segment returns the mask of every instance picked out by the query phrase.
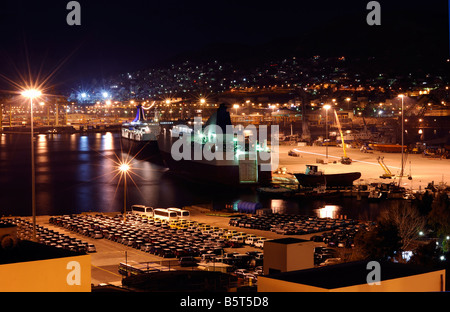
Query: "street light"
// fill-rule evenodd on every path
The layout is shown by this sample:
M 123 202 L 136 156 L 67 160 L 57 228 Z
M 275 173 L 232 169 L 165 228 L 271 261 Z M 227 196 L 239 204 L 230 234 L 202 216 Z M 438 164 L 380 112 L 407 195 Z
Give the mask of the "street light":
M 126 177 L 128 173 L 128 170 L 130 170 L 130 165 L 127 163 L 121 163 L 119 166 L 119 170 L 123 176 L 124 180 L 124 218 L 124 223 L 126 220 L 126 199 L 126 195 L 127 191 L 126 188 L 127 184 Z
M 33 112 L 33 99 L 42 95 L 41 91 L 34 89 L 24 90 L 21 94 L 23 96 L 30 99 L 30 109 L 31 125 L 30 123 L 31 131 L 31 164 L 32 186 L 32 219 L 33 227 L 32 236 L 33 240 L 37 241 L 36 232 L 36 218 L 35 195 L 35 171 L 34 148 L 34 140 L 33 142 L 34 135 Z
M 401 98 L 401 111 L 402 109 L 401 118 L 402 118 L 401 123 L 402 134 L 401 139 L 401 170 L 400 177 L 402 177 L 404 172 L 404 113 L 403 115 L 404 109 L 404 96 L 403 94 L 399 94 L 401 95 L 397 96 Z
M 349 105 L 351 100 L 352 99 L 348 97 L 346 98 L 347 104 L 347 109 L 349 110 L 350 109 L 350 105 Z
M 235 104 L 234 103 L 233 108 L 235 108 L 236 112 L 236 116 L 237 115 L 237 111 L 239 107 L 239 104 Z
M 328 163 L 328 143 L 327 145 L 328 137 L 328 111 L 331 107 L 331 105 L 327 104 L 322 107 L 325 109 L 326 113 L 326 143 L 325 141 L 326 147 L 326 157 Z

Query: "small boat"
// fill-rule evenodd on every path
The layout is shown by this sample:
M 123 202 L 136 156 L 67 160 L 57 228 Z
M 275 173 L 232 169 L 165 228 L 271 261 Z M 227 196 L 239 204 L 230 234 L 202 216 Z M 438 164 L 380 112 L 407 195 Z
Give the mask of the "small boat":
M 414 199 L 415 199 L 415 197 L 414 193 L 410 191 L 406 191 L 405 193 L 404 191 L 403 198 L 404 200 L 408 200 L 410 201 Z
M 380 201 L 382 199 L 383 193 L 380 191 L 376 189 L 372 189 L 369 193 L 368 198 L 369 201 L 374 202 Z
M 401 153 L 402 151 L 402 145 L 396 144 L 369 144 L 370 147 L 374 150 L 383 152 L 394 153 Z M 407 149 L 407 145 L 403 145 L 403 150 L 405 153 Z
M 306 169 L 305 173 L 294 173 L 294 175 L 297 179 L 300 186 L 304 187 L 313 188 L 322 185 L 326 185 L 326 188 L 340 188 L 349 187 L 353 186 L 353 182 L 361 177 L 361 173 L 359 172 L 342 173 L 334 174 L 326 174 L 321 171 L 318 171 L 318 166 L 314 165 L 306 165 Z

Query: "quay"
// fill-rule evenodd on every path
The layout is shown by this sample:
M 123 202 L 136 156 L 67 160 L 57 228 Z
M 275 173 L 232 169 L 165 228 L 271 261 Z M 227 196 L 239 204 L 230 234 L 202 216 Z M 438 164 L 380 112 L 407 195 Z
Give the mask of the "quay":
M 422 191 L 431 183 L 445 185 L 449 182 L 450 176 L 450 159 L 430 158 L 425 157 L 421 154 L 407 154 L 406 161 L 404 167 L 404 176 L 400 178 L 399 176 L 401 169 L 401 157 L 400 153 L 385 153 L 378 151 L 374 151 L 370 153 L 363 153 L 359 149 L 351 148 L 346 150 L 348 156 L 353 160 L 350 165 L 341 164 L 339 161 L 342 156 L 342 148 L 330 146 L 328 148 L 328 163 L 326 160 L 325 147 L 319 146 L 311 146 L 279 145 L 279 161 L 278 168 L 283 169 L 273 175 L 273 182 L 277 185 L 281 185 L 285 184 L 295 188 L 298 185 L 293 173 L 304 173 L 307 165 L 317 165 L 320 170 L 327 174 L 357 172 L 361 172 L 361 178 L 353 182 L 353 186 L 375 183 L 389 183 L 393 182 L 409 190 L 416 191 Z M 380 156 L 384 157 L 384 162 L 395 176 L 391 179 L 380 178 L 385 172 L 376 159 Z M 287 152 L 294 150 L 299 156 L 289 156 Z M 412 179 L 407 179 L 409 175 Z

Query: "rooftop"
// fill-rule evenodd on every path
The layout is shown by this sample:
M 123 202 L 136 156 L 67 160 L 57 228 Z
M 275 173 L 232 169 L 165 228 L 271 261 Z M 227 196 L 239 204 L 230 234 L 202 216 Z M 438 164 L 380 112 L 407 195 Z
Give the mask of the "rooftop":
M 287 238 L 274 239 L 270 240 L 271 243 L 286 244 L 292 244 L 305 242 L 309 242 L 309 240 L 300 239 L 291 237 L 287 237 Z
M 0 250 L 0 265 L 5 264 L 18 263 L 20 262 L 35 261 L 53 259 L 65 257 L 77 256 L 81 254 L 60 248 L 57 248 L 34 242 L 24 240 L 20 240 L 15 248 L 8 250 Z
M 329 289 L 365 284 L 367 275 L 371 270 L 366 268 L 368 261 L 357 261 L 321 267 L 295 271 L 267 275 L 266 277 L 290 282 Z M 415 265 L 387 262 L 381 262 L 381 281 L 399 278 L 436 271 L 440 269 L 430 269 Z

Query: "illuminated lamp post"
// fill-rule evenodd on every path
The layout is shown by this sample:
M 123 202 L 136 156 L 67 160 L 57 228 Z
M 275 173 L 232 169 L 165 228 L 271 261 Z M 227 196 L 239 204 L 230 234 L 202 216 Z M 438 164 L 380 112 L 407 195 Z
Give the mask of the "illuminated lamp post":
M 124 180 L 124 208 L 123 212 L 124 216 L 124 223 L 126 220 L 126 212 L 127 202 L 126 198 L 127 190 L 127 184 L 126 177 L 130 168 L 129 164 L 127 163 L 121 163 L 119 166 L 119 170 L 123 176 Z
M 36 216 L 35 193 L 35 170 L 34 147 L 34 140 L 33 142 L 34 135 L 33 112 L 33 99 L 42 95 L 41 91 L 33 89 L 25 90 L 20 94 L 23 96 L 30 99 L 30 103 L 31 129 L 31 164 L 32 186 L 32 223 L 33 225 L 32 238 L 35 242 L 37 240 L 36 233 Z
M 239 109 L 239 104 L 235 104 L 234 103 L 233 108 L 235 108 L 236 114 L 237 116 L 238 107 Z
M 328 141 L 328 111 L 331 107 L 331 105 L 327 104 L 322 107 L 325 109 L 326 113 L 326 141 Z M 326 146 L 326 157 L 328 163 L 328 145 L 327 143 L 329 142 L 325 142 Z
M 404 96 L 405 95 L 401 94 L 399 96 L 401 99 L 401 122 L 401 129 L 402 133 L 401 138 L 401 170 L 400 177 L 403 177 L 404 171 L 404 116 L 403 111 L 404 113 Z

